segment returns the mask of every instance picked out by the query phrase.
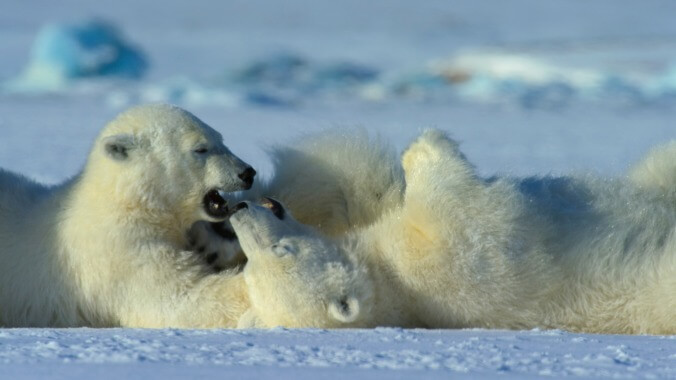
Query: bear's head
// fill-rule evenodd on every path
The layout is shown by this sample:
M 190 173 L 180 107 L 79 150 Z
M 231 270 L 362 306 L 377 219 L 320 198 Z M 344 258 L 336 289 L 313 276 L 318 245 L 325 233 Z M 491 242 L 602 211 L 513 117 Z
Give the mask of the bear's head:
M 197 220 L 218 221 L 226 219 L 228 214 L 224 193 L 248 189 L 252 186 L 255 170 L 232 153 L 224 144 L 220 134 L 190 113 L 176 106 L 157 104 L 135 107 L 121 114 L 105 127 L 92 151 L 84 173 L 89 182 L 96 182 L 99 190 L 116 199 L 116 204 L 163 218 L 170 214 L 177 224 L 188 226 Z
M 296 221 L 280 203 L 270 198 L 265 198 L 260 205 L 249 202 L 243 202 L 236 205 L 230 220 L 248 260 L 243 272 L 252 306 L 250 312 L 256 320 L 255 326 L 314 327 L 327 328 L 356 325 L 370 313 L 372 288 L 365 265 L 338 247 L 334 242 L 322 236 L 310 226 L 303 225 Z

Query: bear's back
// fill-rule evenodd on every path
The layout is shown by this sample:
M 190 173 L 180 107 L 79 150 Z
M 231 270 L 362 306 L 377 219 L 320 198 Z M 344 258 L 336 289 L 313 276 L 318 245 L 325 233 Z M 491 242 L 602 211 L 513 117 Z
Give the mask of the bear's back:
M 4 225 L 8 221 L 17 219 L 37 202 L 45 197 L 49 192 L 49 188 L 23 176 L 15 173 L 0 169 L 0 225 Z

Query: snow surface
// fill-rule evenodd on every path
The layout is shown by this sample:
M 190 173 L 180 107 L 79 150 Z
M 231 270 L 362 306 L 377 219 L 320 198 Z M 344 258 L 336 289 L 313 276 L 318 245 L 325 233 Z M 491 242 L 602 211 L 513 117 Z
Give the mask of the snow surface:
M 276 328 L 267 331 L 237 330 L 146 330 L 124 329 L 18 329 L 1 331 L 0 367 L 4 377 L 13 379 L 43 376 L 63 377 L 87 374 L 91 376 L 137 378 L 229 377 L 234 378 L 360 378 L 439 378 L 444 377 L 493 378 L 497 375 L 524 378 L 539 376 L 562 376 L 628 378 L 674 378 L 676 371 L 675 337 L 641 337 L 584 335 L 555 331 L 411 330 L 380 328 L 369 330 L 323 330 L 309 329 L 293 330 Z
M 604 175 L 620 175 L 653 145 L 676 138 L 676 42 L 676 3 L 669 1 L 598 0 L 591 2 L 552 0 L 513 0 L 509 2 L 364 0 L 322 1 L 304 0 L 162 1 L 119 0 L 112 2 L 27 0 L 0 3 L 0 166 L 54 184 L 80 170 L 91 143 L 102 126 L 123 108 L 136 102 L 166 100 L 182 104 L 224 134 L 226 145 L 265 175 L 271 174 L 264 147 L 278 143 L 291 143 L 303 133 L 338 127 L 356 127 L 384 135 L 400 150 L 426 126 L 449 130 L 483 175 L 502 173 L 521 175 L 594 171 Z M 192 377 L 281 378 L 353 377 L 358 378 L 494 377 L 676 378 L 676 338 L 668 337 L 588 335 L 557 331 L 427 330 L 380 329 L 335 331 L 274 329 L 269 331 L 85 329 L 0 329 L 0 378 L 157 378 Z M 68 78 L 58 86 L 20 92 L 8 85 L 28 67 L 39 31 L 46 25 L 80 25 L 91 20 L 104 20 L 117 28 L 122 38 L 148 60 L 144 78 L 119 80 L 107 77 Z M 69 63 L 76 66 L 90 63 L 85 53 Z

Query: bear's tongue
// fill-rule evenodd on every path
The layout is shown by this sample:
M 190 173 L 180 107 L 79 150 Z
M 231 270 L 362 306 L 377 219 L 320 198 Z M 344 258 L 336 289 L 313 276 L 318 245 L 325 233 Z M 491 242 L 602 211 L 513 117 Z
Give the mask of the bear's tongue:
M 227 200 L 222 196 L 220 191 L 214 189 L 209 191 L 204 197 L 203 202 L 203 206 L 207 215 L 214 218 L 223 220 L 227 218 L 228 214 Z

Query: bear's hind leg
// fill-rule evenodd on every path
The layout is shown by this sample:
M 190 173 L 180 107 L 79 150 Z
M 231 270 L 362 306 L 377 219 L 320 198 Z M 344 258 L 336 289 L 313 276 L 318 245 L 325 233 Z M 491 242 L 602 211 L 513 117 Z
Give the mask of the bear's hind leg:
M 405 238 L 409 253 L 417 252 L 422 256 L 446 245 L 450 230 L 463 230 L 466 213 L 474 207 L 481 207 L 485 186 L 484 182 L 476 176 L 473 169 L 458 148 L 458 144 L 440 130 L 427 130 L 412 143 L 402 156 L 402 164 L 404 169 L 406 186 L 405 190 L 401 233 Z
M 446 197 L 450 194 L 460 195 L 467 190 L 472 190 L 478 187 L 483 187 L 483 183 L 478 179 L 472 166 L 460 151 L 457 143 L 451 139 L 441 130 L 431 129 L 422 133 L 404 152 L 402 156 L 402 164 L 405 174 L 407 198 L 418 192 L 426 195 L 435 194 Z

